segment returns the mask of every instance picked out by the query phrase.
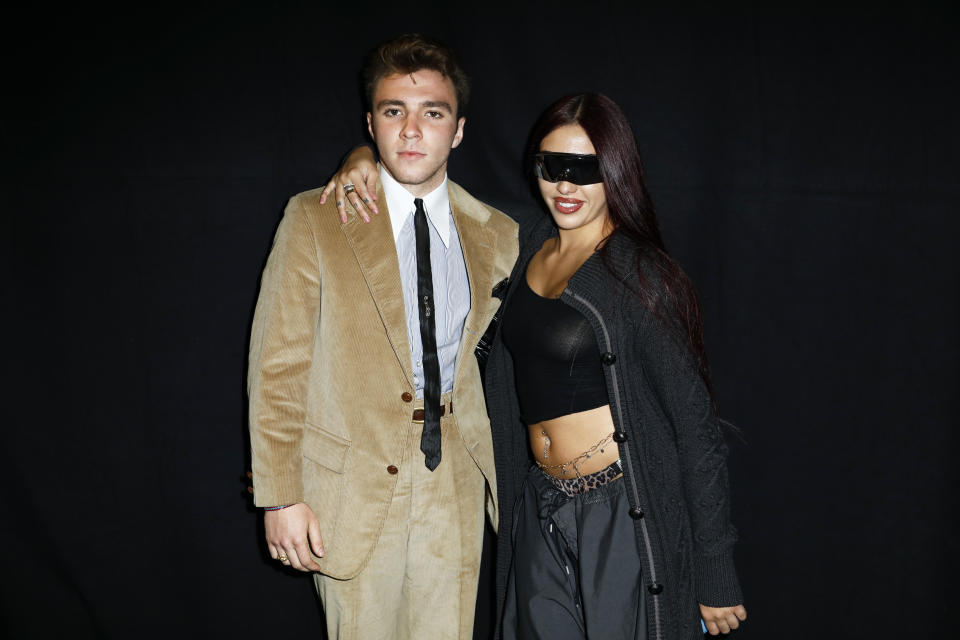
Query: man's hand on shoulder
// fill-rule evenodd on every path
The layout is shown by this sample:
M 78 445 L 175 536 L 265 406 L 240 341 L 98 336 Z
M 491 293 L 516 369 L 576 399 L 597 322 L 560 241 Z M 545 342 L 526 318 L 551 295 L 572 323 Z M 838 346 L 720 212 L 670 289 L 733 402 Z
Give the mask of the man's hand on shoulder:
M 284 564 L 300 571 L 319 571 L 320 567 L 311 556 L 310 551 L 319 558 L 324 556 L 319 521 L 309 506 L 303 503 L 298 503 L 282 509 L 265 511 L 264 518 L 268 549 L 272 558 L 279 560 Z

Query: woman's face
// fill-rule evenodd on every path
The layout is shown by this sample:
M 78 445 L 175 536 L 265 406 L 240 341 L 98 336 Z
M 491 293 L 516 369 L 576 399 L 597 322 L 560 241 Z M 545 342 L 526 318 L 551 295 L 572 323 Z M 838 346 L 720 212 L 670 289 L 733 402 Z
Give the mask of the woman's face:
M 604 234 L 609 215 L 603 182 L 580 186 L 563 180 L 554 183 L 538 178 L 540 192 L 558 227 L 562 230 L 574 230 L 579 229 Z M 542 139 L 540 146 L 540 152 L 548 152 L 593 155 L 596 151 L 585 130 L 578 124 L 559 126 Z

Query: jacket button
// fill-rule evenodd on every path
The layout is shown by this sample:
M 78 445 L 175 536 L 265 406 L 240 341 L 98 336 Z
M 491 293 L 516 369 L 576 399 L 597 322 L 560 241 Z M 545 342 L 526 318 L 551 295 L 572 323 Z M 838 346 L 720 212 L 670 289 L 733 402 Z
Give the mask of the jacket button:
M 652 595 L 656 595 L 660 594 L 663 590 L 663 585 L 658 583 L 653 583 L 648 586 L 648 590 Z
M 641 520 L 644 516 L 644 512 L 638 507 L 631 507 L 628 512 L 630 517 L 635 520 Z
M 408 403 L 412 402 L 413 398 L 412 394 L 408 392 L 404 392 L 401 394 L 401 398 L 404 402 Z
M 398 472 L 398 468 L 394 465 L 391 465 L 387 466 L 387 472 L 392 475 L 396 475 Z
M 613 440 L 618 443 L 622 443 L 627 441 L 628 437 L 627 433 L 623 431 L 615 431 L 613 434 Z
M 601 354 L 601 362 L 606 365 L 611 365 L 615 363 L 617 357 L 613 353 L 609 352 L 605 352 Z

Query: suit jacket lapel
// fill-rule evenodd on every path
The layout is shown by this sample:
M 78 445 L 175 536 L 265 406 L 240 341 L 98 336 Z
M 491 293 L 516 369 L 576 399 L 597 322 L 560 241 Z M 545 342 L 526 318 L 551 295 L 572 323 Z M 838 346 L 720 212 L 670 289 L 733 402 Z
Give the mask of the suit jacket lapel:
M 409 384 L 413 387 L 414 382 L 403 295 L 396 248 L 385 198 L 381 189 L 378 189 L 378 197 L 382 211 L 378 216 L 372 216 L 369 224 L 363 222 L 356 214 L 340 227 L 353 251 L 371 295 L 376 305 L 390 342 Z
M 471 306 L 466 318 L 457 357 L 457 368 L 454 381 L 455 388 L 464 368 L 458 365 L 466 358 L 471 358 L 476 345 L 492 315 L 489 304 L 493 285 L 494 260 L 497 237 L 483 223 L 489 215 L 485 210 L 475 211 L 476 205 L 462 197 L 460 187 L 449 182 L 449 190 L 451 209 L 462 249 L 469 282 Z

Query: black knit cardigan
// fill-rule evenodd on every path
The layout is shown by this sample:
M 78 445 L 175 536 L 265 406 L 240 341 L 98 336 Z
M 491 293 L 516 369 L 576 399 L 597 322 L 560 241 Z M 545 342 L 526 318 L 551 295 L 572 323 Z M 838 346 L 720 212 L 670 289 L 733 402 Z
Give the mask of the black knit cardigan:
M 643 563 L 643 581 L 650 640 L 702 639 L 697 602 L 710 606 L 735 606 L 743 601 L 732 558 L 736 532 L 729 519 L 729 496 L 725 446 L 708 392 L 686 348 L 682 347 L 662 321 L 647 310 L 633 290 L 639 289 L 636 246 L 629 238 L 615 232 L 608 241 L 604 260 L 599 253 L 589 258 L 570 280 L 560 299 L 585 315 L 596 333 L 631 510 L 622 517 L 632 518 Z M 499 518 L 496 575 L 498 633 L 512 551 L 513 512 L 523 479 L 531 465 L 526 428 L 520 418 L 512 360 L 497 331 L 485 372 L 487 402 L 492 428 L 498 490 Z M 545 240 L 558 232 L 547 218 L 527 234 L 510 281 L 502 312 L 509 313 L 510 299 L 529 262 Z M 658 286 L 652 270 L 644 270 L 649 286 Z

